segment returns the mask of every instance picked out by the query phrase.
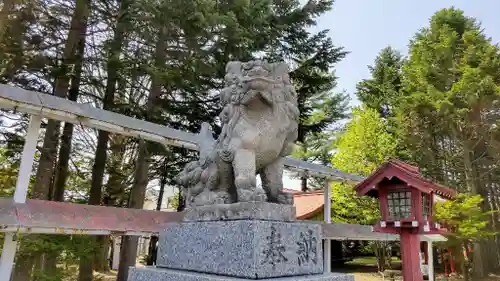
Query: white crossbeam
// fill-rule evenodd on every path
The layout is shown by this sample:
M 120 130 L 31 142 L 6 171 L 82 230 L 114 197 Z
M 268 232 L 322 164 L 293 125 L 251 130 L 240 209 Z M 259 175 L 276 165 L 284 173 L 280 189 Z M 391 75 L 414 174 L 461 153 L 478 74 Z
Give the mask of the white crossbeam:
M 0 107 L 19 111 L 51 119 L 79 124 L 113 133 L 139 138 L 171 146 L 183 147 L 189 149 L 198 150 L 198 146 L 202 141 L 200 135 L 182 131 L 145 121 L 97 108 L 87 104 L 82 104 L 39 92 L 25 90 L 21 88 L 4 84 L 0 84 Z M 362 181 L 363 177 L 349 174 L 336 169 L 292 158 L 287 158 L 285 162 L 285 167 L 292 170 L 307 171 L 309 175 L 330 179 L 334 181 L 343 181 L 355 183 Z

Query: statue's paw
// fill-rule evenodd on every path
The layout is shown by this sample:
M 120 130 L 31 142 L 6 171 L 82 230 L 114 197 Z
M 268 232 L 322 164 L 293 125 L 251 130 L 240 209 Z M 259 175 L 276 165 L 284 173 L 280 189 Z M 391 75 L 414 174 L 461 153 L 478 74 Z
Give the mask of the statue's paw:
M 193 204 L 195 206 L 200 206 L 209 205 L 213 204 L 213 203 L 215 199 L 213 192 L 207 191 L 209 190 L 204 190 L 204 191 L 194 197 Z
M 267 201 L 267 196 L 263 189 L 256 189 L 254 192 L 253 196 L 254 200 L 253 201 L 263 202 Z
M 266 201 L 267 197 L 265 193 L 263 191 L 255 190 L 249 190 L 241 189 L 243 190 L 238 190 L 238 201 L 241 202 L 261 202 Z
M 197 195 L 194 200 L 194 204 L 193 205 L 197 206 L 201 206 L 219 204 L 225 204 L 230 203 L 230 198 L 229 193 L 228 193 L 224 191 L 212 191 L 204 190 L 204 191 Z
M 230 202 L 230 196 L 228 192 L 224 191 L 219 191 L 217 192 L 213 192 L 216 194 L 214 200 L 214 204 L 229 204 Z
M 252 199 L 254 191 L 241 189 L 237 191 L 238 198 L 238 202 L 246 202 L 253 201 Z
M 279 196 L 278 197 L 278 203 L 281 204 L 289 205 L 293 205 L 293 197 L 291 193 L 285 192 L 280 192 Z

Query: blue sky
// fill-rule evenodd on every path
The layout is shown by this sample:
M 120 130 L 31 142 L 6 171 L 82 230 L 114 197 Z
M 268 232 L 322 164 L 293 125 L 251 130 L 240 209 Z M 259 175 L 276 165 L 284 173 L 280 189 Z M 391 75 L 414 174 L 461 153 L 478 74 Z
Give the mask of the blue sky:
M 336 0 L 333 10 L 321 17 L 318 22 L 317 30 L 330 29 L 330 35 L 336 45 L 345 47 L 346 50 L 351 52 L 346 58 L 335 67 L 336 74 L 339 78 L 338 90 L 346 90 L 351 96 L 353 106 L 359 104 L 353 94 L 357 82 L 370 76 L 367 66 L 372 64 L 379 51 L 389 45 L 406 55 L 408 42 L 417 31 L 428 24 L 428 20 L 437 10 L 453 6 L 464 11 L 467 16 L 474 17 L 481 22 L 486 34 L 493 39 L 494 43 L 500 42 L 500 0 L 421 0 L 417 1 L 403 0 Z
M 370 76 L 367 66 L 372 64 L 379 51 L 389 45 L 406 55 L 408 42 L 419 29 L 428 25 L 429 19 L 435 12 L 443 8 L 455 7 L 464 11 L 467 16 L 473 17 L 480 21 L 487 36 L 491 37 L 494 43 L 500 43 L 500 0 L 417 0 L 336 0 L 333 10 L 319 18 L 318 25 L 314 30 L 330 29 L 329 35 L 337 46 L 342 46 L 351 53 L 335 67 L 336 74 L 339 78 L 338 83 L 338 91 L 345 90 L 351 95 L 351 105 L 360 105 L 354 94 L 356 83 L 361 80 Z M 292 178 L 285 174 L 284 179 L 284 188 L 300 189 L 300 181 Z

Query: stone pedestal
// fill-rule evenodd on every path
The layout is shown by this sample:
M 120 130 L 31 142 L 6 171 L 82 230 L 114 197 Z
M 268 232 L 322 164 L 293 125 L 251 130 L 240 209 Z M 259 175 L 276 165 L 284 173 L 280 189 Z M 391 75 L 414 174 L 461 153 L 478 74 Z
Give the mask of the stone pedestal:
M 318 274 L 323 272 L 323 264 L 321 232 L 321 225 L 304 222 L 286 222 L 251 220 L 239 220 L 235 221 L 205 222 L 193 222 L 167 225 L 165 232 L 160 235 L 157 266 L 169 268 L 255 279 L 299 275 Z
M 204 281 L 239 281 L 252 280 L 225 276 L 192 272 L 186 271 L 149 267 L 130 268 L 128 281 Z M 300 276 L 273 278 L 261 279 L 258 281 L 354 281 L 354 276 L 346 274 L 330 273 L 332 274 L 321 274 Z
M 190 210 L 191 214 L 185 222 L 168 224 L 160 235 L 158 247 L 157 267 L 131 268 L 128 281 L 154 281 L 245 280 L 295 280 L 354 281 L 352 275 L 323 274 L 323 261 L 321 225 L 308 222 L 288 221 L 295 212 L 294 207 L 260 202 L 261 207 L 246 203 L 232 206 L 223 206 L 222 211 L 205 207 L 197 215 L 196 210 Z M 253 207 L 259 211 L 252 212 Z M 200 221 L 193 221 L 196 217 Z M 214 217 L 220 220 L 215 222 Z
M 296 214 L 295 207 L 292 205 L 277 204 L 264 202 L 240 202 L 231 204 L 209 205 L 185 210 L 184 221 L 193 221 L 197 222 L 202 221 L 241 220 L 253 220 L 288 221 L 296 221 Z

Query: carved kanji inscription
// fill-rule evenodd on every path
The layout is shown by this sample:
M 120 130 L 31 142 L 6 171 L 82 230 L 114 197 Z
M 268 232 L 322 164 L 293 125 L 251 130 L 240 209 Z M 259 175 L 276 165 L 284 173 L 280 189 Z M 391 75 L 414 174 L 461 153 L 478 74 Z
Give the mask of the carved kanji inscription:
M 285 246 L 281 240 L 281 234 L 277 232 L 276 228 L 273 226 L 271 226 L 271 231 L 270 235 L 266 237 L 266 246 L 262 253 L 264 254 L 264 258 L 261 264 L 271 264 L 274 270 L 277 264 L 287 262 L 288 260 L 284 254 L 286 250 Z
M 313 234 L 313 230 L 308 230 L 305 232 L 301 232 L 299 240 L 297 244 L 299 247 L 297 251 L 298 256 L 298 260 L 299 266 L 303 265 L 307 263 L 311 262 L 316 265 L 318 261 L 318 243 L 317 239 Z

